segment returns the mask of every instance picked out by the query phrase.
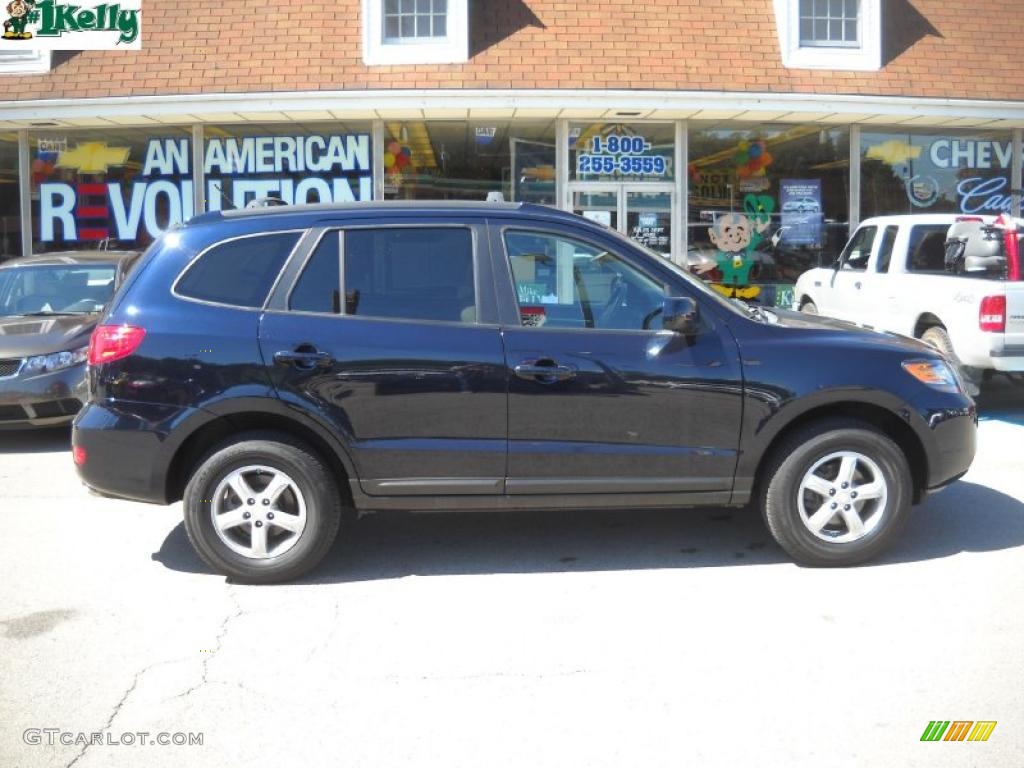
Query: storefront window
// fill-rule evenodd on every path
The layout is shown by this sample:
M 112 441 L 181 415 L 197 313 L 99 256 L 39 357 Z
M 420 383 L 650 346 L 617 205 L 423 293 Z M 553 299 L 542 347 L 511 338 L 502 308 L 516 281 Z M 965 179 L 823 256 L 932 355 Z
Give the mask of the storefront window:
M 0 261 L 21 255 L 21 228 L 18 160 L 18 137 L 15 132 L 0 133 Z
M 908 213 L 934 213 L 997 214 L 1011 211 L 1010 174 L 1013 136 L 1007 131 L 941 132 L 900 129 L 861 132 L 861 218 L 878 215 Z
M 277 198 L 289 204 L 365 201 L 373 199 L 371 123 L 332 123 L 205 126 L 204 168 L 206 210 L 220 210 L 244 207 L 256 199 Z
M 486 200 L 489 193 L 499 192 L 505 200 L 555 205 L 555 124 L 553 120 L 535 122 L 417 121 L 385 122 L 383 164 L 385 199 L 423 199 Z
M 75 249 L 116 248 L 136 249 L 145 247 L 168 227 L 193 216 L 194 194 L 191 170 L 191 142 L 189 129 L 168 127 L 155 131 L 144 129 L 93 130 L 30 135 L 33 252 Z
M 675 125 L 670 123 L 570 123 L 569 134 L 569 179 L 576 181 L 647 181 L 670 182 L 675 178 L 674 158 L 675 142 Z
M 848 235 L 849 183 L 849 129 L 815 125 L 745 125 L 736 123 L 710 126 L 692 125 L 689 132 L 688 192 L 689 228 L 687 267 L 711 282 L 724 295 L 787 307 L 791 300 L 791 286 L 803 271 L 835 259 Z

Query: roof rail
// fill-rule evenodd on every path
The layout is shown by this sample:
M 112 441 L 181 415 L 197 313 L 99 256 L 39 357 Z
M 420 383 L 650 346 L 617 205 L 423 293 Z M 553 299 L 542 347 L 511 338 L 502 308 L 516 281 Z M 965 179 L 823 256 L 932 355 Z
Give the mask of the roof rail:
M 280 198 L 272 196 L 265 196 L 263 197 L 255 198 L 246 204 L 246 209 L 282 206 L 288 205 L 287 202 Z

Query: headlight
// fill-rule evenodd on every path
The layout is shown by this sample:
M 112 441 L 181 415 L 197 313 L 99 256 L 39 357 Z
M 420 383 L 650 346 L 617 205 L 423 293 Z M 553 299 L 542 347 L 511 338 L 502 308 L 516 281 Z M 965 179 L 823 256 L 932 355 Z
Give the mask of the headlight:
M 26 360 L 23 372 L 30 374 L 38 374 L 51 372 L 86 362 L 88 353 L 88 346 L 79 349 L 30 357 Z
M 911 360 L 902 362 L 903 369 L 919 381 L 933 388 L 954 393 L 963 391 L 963 385 L 958 375 L 946 362 L 939 360 Z

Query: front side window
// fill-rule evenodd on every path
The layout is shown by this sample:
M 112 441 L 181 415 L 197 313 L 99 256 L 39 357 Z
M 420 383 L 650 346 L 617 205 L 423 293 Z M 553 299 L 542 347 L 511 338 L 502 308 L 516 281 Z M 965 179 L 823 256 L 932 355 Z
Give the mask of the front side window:
M 262 306 L 273 283 L 288 256 L 297 243 L 300 232 L 283 232 L 228 240 L 212 247 L 190 266 L 178 281 L 175 289 L 178 295 L 199 300 L 248 308 L 257 308 Z
M 581 328 L 641 330 L 650 326 L 656 312 L 663 305 L 664 291 L 661 285 L 605 248 L 560 235 L 529 231 L 507 231 L 504 240 L 516 291 L 522 325 L 529 327 Z
M 860 8 L 860 0 L 799 0 L 799 42 L 802 47 L 857 47 L 860 42 L 859 30 Z
M 907 255 L 907 271 L 945 274 L 945 242 L 948 229 L 948 225 L 920 225 L 912 227 L 910 232 Z
M 343 234 L 344 293 L 343 314 L 398 319 L 472 323 L 476 321 L 476 299 L 472 232 L 464 227 L 422 227 L 347 229 Z
M 862 271 L 866 270 L 870 257 L 877 230 L 876 226 L 868 226 L 859 228 L 841 256 L 841 268 L 845 270 Z

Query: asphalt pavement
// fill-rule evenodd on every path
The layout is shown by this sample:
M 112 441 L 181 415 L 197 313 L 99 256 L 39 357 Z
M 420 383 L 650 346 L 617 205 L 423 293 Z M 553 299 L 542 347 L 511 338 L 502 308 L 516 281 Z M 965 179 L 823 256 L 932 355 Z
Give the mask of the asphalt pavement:
M 618 766 L 1021 766 L 1024 754 L 1024 389 L 997 381 L 982 394 L 979 456 L 966 478 L 917 507 L 901 541 L 879 562 L 840 571 L 799 568 L 772 542 L 758 514 L 745 511 L 599 512 L 379 515 L 363 518 L 311 576 L 296 584 L 258 587 L 233 584 L 209 572 L 187 545 L 179 505 L 165 508 L 95 497 L 79 484 L 70 459 L 67 430 L 0 435 L 0 766 L 474 766 Z M 920 742 L 932 720 L 997 721 L 987 742 Z

